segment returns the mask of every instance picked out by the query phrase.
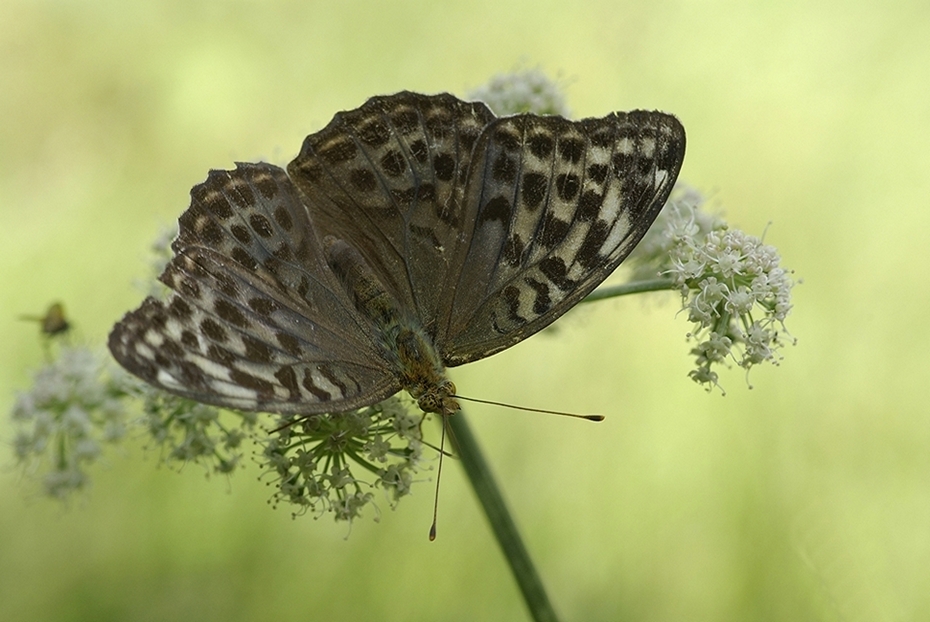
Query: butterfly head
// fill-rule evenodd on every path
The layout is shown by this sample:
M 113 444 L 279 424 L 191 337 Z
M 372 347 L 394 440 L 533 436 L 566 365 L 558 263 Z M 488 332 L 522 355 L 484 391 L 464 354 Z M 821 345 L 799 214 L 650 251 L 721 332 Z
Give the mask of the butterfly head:
M 441 414 L 443 417 L 452 415 L 460 409 L 460 405 L 455 398 L 455 386 L 451 381 L 444 379 L 442 382 L 428 387 L 424 393 L 417 398 L 417 402 L 418 406 L 423 412 Z
M 409 322 L 399 326 L 394 341 L 399 367 L 401 371 L 401 384 L 416 401 L 423 412 L 439 414 L 443 416 L 452 415 L 460 409 L 459 403 L 455 398 L 455 385 L 445 376 L 445 369 L 441 361 L 440 356 L 428 335 L 416 322 Z

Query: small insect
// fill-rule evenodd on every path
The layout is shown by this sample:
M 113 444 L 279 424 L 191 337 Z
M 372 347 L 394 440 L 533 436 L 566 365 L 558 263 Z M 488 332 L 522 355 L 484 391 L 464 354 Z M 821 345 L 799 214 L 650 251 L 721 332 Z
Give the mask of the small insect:
M 370 99 L 358 109 L 339 113 L 325 128 L 307 137 L 287 171 L 267 163 L 239 163 L 234 170 L 215 170 L 191 191 L 191 205 L 180 218 L 180 232 L 172 247 L 176 254 L 159 278 L 173 290 L 165 301 L 149 298 L 115 325 L 108 342 L 112 354 L 127 370 L 165 391 L 218 406 L 291 415 L 309 415 L 358 409 L 406 389 L 423 411 L 448 416 L 460 409 L 446 368 L 488 357 L 538 332 L 566 312 L 611 274 L 645 234 L 667 199 L 681 168 L 685 149 L 685 130 L 675 117 L 661 112 L 632 111 L 577 121 L 527 114 L 498 118 L 481 102 L 465 102 L 447 94 L 430 96 L 403 92 Z
M 43 335 L 50 337 L 64 335 L 71 329 L 71 325 L 66 317 L 63 304 L 59 302 L 55 302 L 49 306 L 44 316 L 24 315 L 18 318 L 22 320 L 38 322 Z

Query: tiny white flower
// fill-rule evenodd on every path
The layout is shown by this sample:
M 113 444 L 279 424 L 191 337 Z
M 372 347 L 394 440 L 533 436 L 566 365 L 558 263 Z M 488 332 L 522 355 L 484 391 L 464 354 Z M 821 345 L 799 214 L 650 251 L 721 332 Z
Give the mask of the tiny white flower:
M 331 470 L 330 481 L 331 486 L 335 489 L 340 489 L 354 482 L 355 481 L 348 468 L 342 467 L 338 467 L 334 465 Z
M 718 374 L 710 369 L 709 367 L 699 367 L 689 372 L 689 376 L 696 382 L 711 387 L 718 386 Z
M 11 415 L 14 420 L 26 420 L 32 417 L 36 409 L 36 397 L 31 393 L 18 392 L 14 404 Z
M 16 432 L 13 442 L 14 452 L 17 459 L 21 462 L 27 459 L 34 450 L 34 442 L 32 438 L 27 432 L 20 430 Z
M 391 490 L 395 501 L 401 497 L 409 493 L 413 480 L 412 473 L 408 470 L 403 468 L 399 465 L 395 465 L 390 466 L 382 471 L 380 476 L 383 488 Z
M 699 357 L 708 362 L 717 363 L 725 361 L 730 353 L 730 349 L 733 342 L 729 337 L 713 332 L 711 332 L 707 339 L 695 348 L 695 352 Z
M 89 415 L 80 405 L 71 403 L 67 406 L 64 412 L 61 416 L 61 425 L 64 432 L 71 436 L 75 437 L 84 436 L 90 433 L 92 425 Z
M 381 462 L 385 462 L 387 459 L 387 454 L 391 447 L 389 443 L 385 441 L 380 434 L 372 438 L 365 444 L 364 448 L 370 460 Z
M 773 317 L 780 322 L 783 322 L 786 318 L 793 306 L 787 299 L 779 298 L 773 308 Z
M 73 493 L 85 487 L 88 482 L 86 476 L 82 471 L 75 469 L 66 469 L 49 472 L 43 479 L 43 483 L 46 493 L 51 497 L 61 499 L 66 499 Z
M 673 267 L 671 271 L 675 280 L 676 284 L 682 284 L 703 274 L 706 268 L 706 262 L 693 255 L 686 258 L 679 259 L 673 263 Z
M 702 327 L 706 327 L 711 326 L 718 316 L 713 305 L 708 303 L 704 297 L 694 297 L 687 303 L 688 319 L 690 322 L 695 323 Z
M 748 287 L 741 285 L 734 290 L 726 297 L 725 308 L 729 313 L 736 315 L 744 315 L 749 313 L 753 308 L 756 302 L 756 297 Z
M 290 462 L 288 466 L 292 466 L 297 469 L 302 473 L 306 475 L 310 475 L 314 473 L 317 467 L 317 461 L 315 455 L 301 448 L 299 448 Z
M 411 439 L 409 443 L 406 463 L 409 468 L 414 469 L 418 464 L 422 457 L 424 444 L 415 439 Z
M 731 278 L 742 273 L 743 265 L 743 259 L 741 254 L 738 250 L 732 249 L 726 249 L 719 252 L 714 256 L 715 272 L 725 279 Z
M 716 306 L 725 300 L 730 294 L 730 288 L 724 283 L 718 280 L 717 276 L 709 276 L 700 281 L 698 285 L 698 292 L 695 297 L 700 299 L 709 305 Z
M 92 438 L 83 438 L 74 444 L 73 452 L 74 458 L 79 461 L 90 460 L 94 459 L 101 453 L 101 445 Z

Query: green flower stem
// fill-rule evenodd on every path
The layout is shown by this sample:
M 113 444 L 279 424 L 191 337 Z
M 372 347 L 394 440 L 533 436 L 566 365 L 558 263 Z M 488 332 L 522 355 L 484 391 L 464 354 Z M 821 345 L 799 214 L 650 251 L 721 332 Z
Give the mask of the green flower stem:
M 558 622 L 557 617 L 543 585 L 488 465 L 462 411 L 448 418 L 457 454 L 475 493 L 488 519 L 500 547 L 509 564 L 534 621 L 539 622 Z
M 557 617 L 537 571 L 521 538 L 516 525 L 507 507 L 500 490 L 462 411 L 448 419 L 452 434 L 452 441 L 474 491 L 488 519 L 500 547 L 511 569 L 534 621 L 539 622 L 558 622 Z M 628 294 L 675 289 L 671 279 L 657 279 L 638 281 L 600 289 L 585 298 L 584 303 Z
M 647 280 L 635 281 L 613 286 L 602 287 L 593 292 L 580 302 L 592 302 L 609 298 L 630 294 L 654 291 L 671 290 L 677 289 L 671 279 L 665 278 L 659 278 Z

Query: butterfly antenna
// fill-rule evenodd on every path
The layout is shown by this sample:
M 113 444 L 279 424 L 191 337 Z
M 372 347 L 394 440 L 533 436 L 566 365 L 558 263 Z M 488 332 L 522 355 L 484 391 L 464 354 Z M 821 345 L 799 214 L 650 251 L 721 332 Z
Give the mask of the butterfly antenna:
M 478 403 L 503 407 L 518 410 L 563 416 L 592 421 L 602 421 L 605 419 L 604 415 L 596 414 L 588 415 L 527 407 L 498 402 L 466 397 L 459 395 L 455 395 L 456 400 L 457 399 Z
M 444 445 L 446 434 L 447 423 L 446 416 L 442 416 L 442 430 L 439 457 L 439 464 L 437 472 L 437 477 L 434 500 L 433 519 L 429 532 L 429 540 L 433 542 L 436 538 L 437 532 L 438 501 L 439 497 L 439 489 L 441 478 L 441 473 L 444 453 Z
M 304 421 L 310 417 L 306 415 L 298 415 L 281 425 L 275 428 L 270 431 L 271 434 L 277 433 L 281 431 Z

